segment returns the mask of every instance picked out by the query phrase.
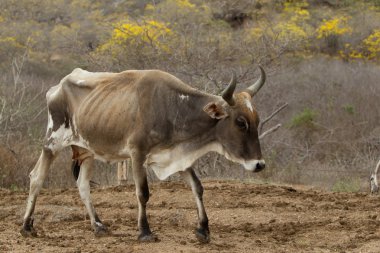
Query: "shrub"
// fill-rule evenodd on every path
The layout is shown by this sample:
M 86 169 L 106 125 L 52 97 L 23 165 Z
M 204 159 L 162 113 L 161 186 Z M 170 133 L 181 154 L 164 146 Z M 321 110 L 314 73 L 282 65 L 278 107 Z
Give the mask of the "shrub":
M 311 35 L 311 31 L 310 27 L 307 22 L 310 20 L 310 13 L 306 8 L 308 7 L 308 3 L 302 0 L 300 1 L 296 1 L 288 2 L 284 3 L 283 15 L 283 20 L 277 24 L 273 29 L 278 32 L 278 37 L 282 42 L 282 43 L 286 44 L 294 50 L 298 50 L 301 45 L 303 50 L 308 46 L 305 42 Z
M 365 39 L 363 41 L 364 47 L 367 52 L 367 58 L 370 59 L 375 59 L 380 57 L 380 29 L 376 29 Z
M 305 108 L 303 111 L 295 115 L 291 120 L 290 127 L 310 127 L 314 126 L 314 121 L 318 114 L 317 111 L 314 110 L 309 108 Z
M 340 40 L 341 36 L 352 32 L 352 28 L 348 25 L 348 21 L 350 17 L 344 16 L 342 17 L 336 17 L 328 20 L 324 20 L 322 24 L 318 27 L 316 31 L 316 35 L 317 39 L 323 39 L 325 42 L 326 47 L 325 52 L 330 53 L 328 54 L 333 54 L 337 53 L 340 46 Z
M 347 104 L 343 106 L 343 108 L 348 114 L 353 115 L 355 113 L 354 106 L 350 104 Z

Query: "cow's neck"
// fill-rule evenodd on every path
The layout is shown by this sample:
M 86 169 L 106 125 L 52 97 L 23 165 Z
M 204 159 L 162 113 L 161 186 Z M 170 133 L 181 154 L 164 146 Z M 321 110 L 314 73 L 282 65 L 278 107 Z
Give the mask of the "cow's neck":
M 215 128 L 217 121 L 209 116 L 204 110 L 205 105 L 211 102 L 215 102 L 220 101 L 221 98 L 214 96 L 202 93 L 185 93 L 183 94 L 179 94 L 177 100 L 178 102 L 172 116 L 173 134 L 174 139 L 183 140 L 190 139 L 195 137 L 203 139 L 204 142 L 211 142 L 215 140 Z
M 222 145 L 218 143 L 215 137 L 215 128 L 217 124 L 217 120 L 211 118 L 208 114 L 202 110 L 207 103 L 220 101 L 220 98 L 214 96 L 199 94 L 192 95 L 188 94 L 181 94 L 177 96 L 182 96 L 179 103 L 173 98 L 177 106 L 172 110 L 169 118 L 171 127 L 173 130 L 168 142 L 162 140 L 159 145 L 154 147 L 147 156 L 146 164 L 155 171 L 158 178 L 162 180 L 179 171 L 185 170 L 191 166 L 198 159 L 210 151 L 214 151 L 223 154 L 223 149 Z

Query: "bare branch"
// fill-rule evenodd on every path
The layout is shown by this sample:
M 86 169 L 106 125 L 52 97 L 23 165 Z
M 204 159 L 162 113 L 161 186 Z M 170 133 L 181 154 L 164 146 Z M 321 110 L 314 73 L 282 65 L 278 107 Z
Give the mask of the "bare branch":
M 281 107 L 276 110 L 269 116 L 262 121 L 259 126 L 259 133 L 261 133 L 263 129 L 263 126 L 276 115 L 280 112 L 289 105 L 287 104 L 289 103 L 285 103 L 285 104 L 281 106 Z
M 278 130 L 282 125 L 283 124 L 279 124 L 273 127 L 261 134 L 260 133 L 259 139 L 261 139 L 270 134 Z

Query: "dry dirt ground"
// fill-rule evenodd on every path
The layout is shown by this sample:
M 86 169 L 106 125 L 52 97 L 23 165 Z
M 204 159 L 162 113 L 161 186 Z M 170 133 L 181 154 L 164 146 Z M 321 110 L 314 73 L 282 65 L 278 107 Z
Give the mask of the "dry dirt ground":
M 196 206 L 191 191 L 186 185 L 179 182 L 162 182 L 151 185 L 151 198 L 148 204 L 148 211 L 151 228 L 160 240 L 154 243 L 137 243 L 137 208 L 133 185 L 93 189 L 92 194 L 95 206 L 99 215 L 112 232 L 109 236 L 97 238 L 93 235 L 86 212 L 76 189 L 43 190 L 38 199 L 35 215 L 35 227 L 38 233 L 38 238 L 22 238 L 19 232 L 26 201 L 27 193 L 0 189 L 0 252 L 186 252 L 380 252 L 380 197 L 362 193 L 334 193 L 296 187 L 268 185 L 260 185 L 248 183 L 225 181 L 206 181 L 204 198 L 210 221 L 211 241 L 208 245 L 198 243 L 193 233 L 196 222 Z

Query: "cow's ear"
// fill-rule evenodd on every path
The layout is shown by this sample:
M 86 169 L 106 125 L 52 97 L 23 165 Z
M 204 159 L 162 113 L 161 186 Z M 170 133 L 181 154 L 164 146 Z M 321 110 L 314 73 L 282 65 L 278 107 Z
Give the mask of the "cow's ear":
M 211 118 L 220 119 L 227 117 L 228 115 L 225 109 L 222 105 L 211 102 L 212 103 L 208 103 L 203 109 Z

